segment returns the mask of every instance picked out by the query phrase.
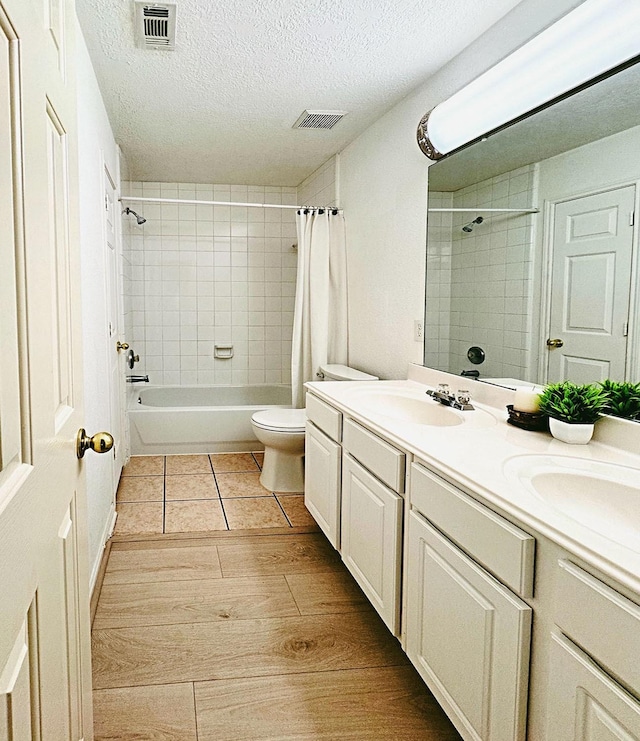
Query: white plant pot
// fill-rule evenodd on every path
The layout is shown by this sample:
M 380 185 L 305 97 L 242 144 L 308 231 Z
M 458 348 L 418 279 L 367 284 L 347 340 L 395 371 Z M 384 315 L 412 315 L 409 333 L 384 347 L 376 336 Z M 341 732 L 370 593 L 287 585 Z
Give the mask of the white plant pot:
M 553 437 L 561 441 L 571 444 L 586 444 L 591 440 L 594 430 L 594 424 L 572 424 L 553 418 L 549 418 L 549 428 Z

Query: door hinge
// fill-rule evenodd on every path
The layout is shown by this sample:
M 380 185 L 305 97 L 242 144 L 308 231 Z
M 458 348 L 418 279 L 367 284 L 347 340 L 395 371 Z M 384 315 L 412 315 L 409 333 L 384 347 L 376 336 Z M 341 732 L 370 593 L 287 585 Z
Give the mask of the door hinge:
M 109 211 L 109 199 L 107 194 L 106 193 L 104 197 L 105 201 L 105 211 Z
M 635 222 L 635 213 L 636 212 L 632 211 L 629 216 L 629 226 L 634 226 Z
M 623 336 L 626 337 L 628 336 L 628 322 L 624 322 L 623 325 Z

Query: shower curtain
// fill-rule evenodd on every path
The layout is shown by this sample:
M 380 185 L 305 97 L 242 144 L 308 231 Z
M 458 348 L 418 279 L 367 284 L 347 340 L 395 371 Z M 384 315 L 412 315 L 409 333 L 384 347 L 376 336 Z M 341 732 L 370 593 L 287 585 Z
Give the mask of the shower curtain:
M 292 403 L 295 408 L 303 408 L 305 404 L 303 383 L 316 380 L 320 365 L 327 363 L 348 364 L 347 275 L 344 216 L 334 209 L 302 209 L 297 212 L 298 264 L 293 329 L 292 360 Z

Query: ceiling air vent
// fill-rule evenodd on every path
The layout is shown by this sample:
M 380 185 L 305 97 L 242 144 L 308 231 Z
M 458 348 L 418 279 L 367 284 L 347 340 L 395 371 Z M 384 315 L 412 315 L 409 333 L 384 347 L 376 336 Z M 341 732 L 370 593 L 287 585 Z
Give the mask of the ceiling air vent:
M 295 123 L 292 128 L 315 129 L 331 129 L 348 113 L 344 111 L 313 111 L 305 110 Z
M 135 0 L 136 30 L 137 42 L 140 47 L 170 50 L 175 50 L 176 10 L 176 6 L 174 2 L 160 3 L 150 3 L 144 0 Z

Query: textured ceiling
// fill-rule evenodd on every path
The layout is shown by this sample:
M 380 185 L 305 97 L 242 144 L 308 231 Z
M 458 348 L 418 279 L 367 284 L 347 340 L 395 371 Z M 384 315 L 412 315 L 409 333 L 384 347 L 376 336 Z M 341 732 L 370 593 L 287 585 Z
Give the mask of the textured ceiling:
M 77 0 L 78 14 L 118 143 L 122 148 L 134 178 L 155 181 L 249 183 L 295 186 L 516 5 L 520 0 L 232 0 L 177 0 L 177 42 L 175 51 L 143 50 L 134 46 L 134 0 Z M 304 131 L 290 128 L 304 109 L 348 110 L 349 114 L 332 131 Z

